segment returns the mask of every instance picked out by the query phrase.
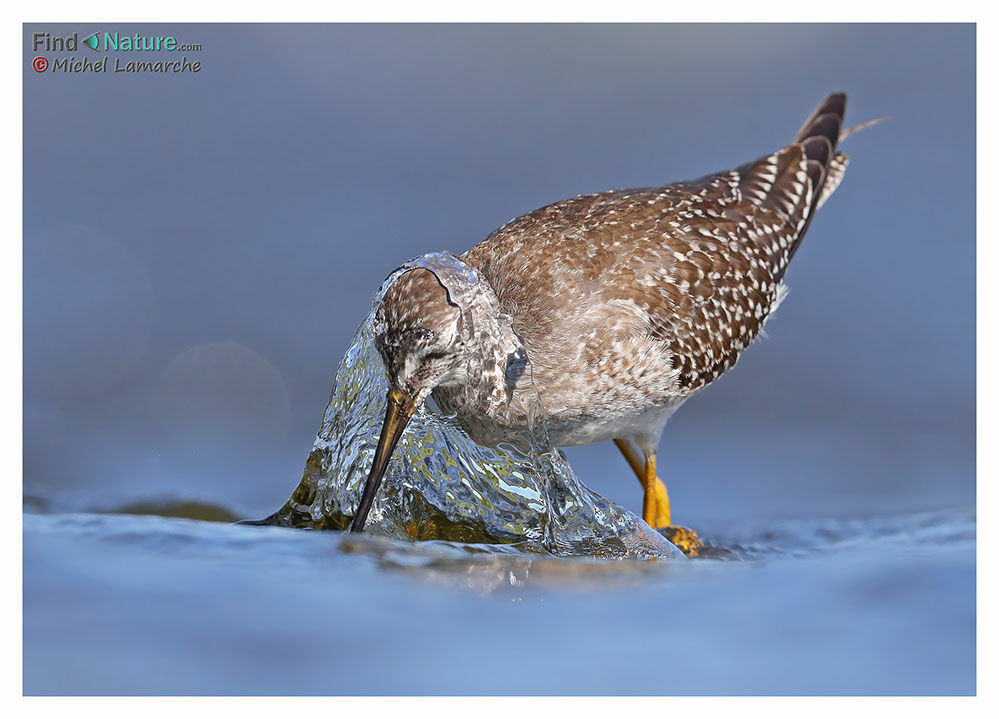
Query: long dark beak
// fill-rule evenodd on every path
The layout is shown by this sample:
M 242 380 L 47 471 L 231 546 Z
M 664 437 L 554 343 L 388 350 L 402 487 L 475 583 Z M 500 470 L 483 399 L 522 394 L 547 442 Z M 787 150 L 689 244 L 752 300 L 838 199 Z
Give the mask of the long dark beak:
M 371 469 L 359 504 L 350 528 L 350 532 L 359 532 L 363 530 L 372 502 L 381 482 L 390 458 L 415 408 L 414 397 L 398 391 L 390 391 L 387 396 L 386 413 Z

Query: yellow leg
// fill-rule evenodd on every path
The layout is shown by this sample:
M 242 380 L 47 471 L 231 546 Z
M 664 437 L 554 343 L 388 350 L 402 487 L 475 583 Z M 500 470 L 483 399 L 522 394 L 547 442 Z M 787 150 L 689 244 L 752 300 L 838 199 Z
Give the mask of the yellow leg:
M 696 556 L 701 543 L 694 531 L 683 527 L 672 526 L 670 503 L 666 486 L 656 474 L 656 453 L 646 454 L 642 462 L 628 441 L 623 439 L 614 439 L 615 443 L 626 459 L 643 487 L 643 519 L 653 528 L 663 530 L 663 534 L 672 542 L 689 556 Z
M 615 439 L 615 443 L 626 459 L 642 485 L 644 493 L 643 504 L 643 518 L 653 529 L 671 526 L 671 514 L 668 494 L 664 483 L 656 475 L 656 454 L 645 457 L 644 461 L 640 460 L 627 440 Z

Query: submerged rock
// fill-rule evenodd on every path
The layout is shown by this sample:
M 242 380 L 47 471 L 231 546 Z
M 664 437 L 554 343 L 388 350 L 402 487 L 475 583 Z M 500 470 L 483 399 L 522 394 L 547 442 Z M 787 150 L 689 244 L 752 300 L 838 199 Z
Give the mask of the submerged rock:
M 573 472 L 563 452 L 551 447 L 525 451 L 504 443 L 495 448 L 475 444 L 451 416 L 443 416 L 421 406 L 413 416 L 394 453 L 368 519 L 366 532 L 400 539 L 441 540 L 476 543 L 516 543 L 526 550 L 565 556 L 574 555 L 651 558 L 683 557 L 678 549 L 631 512 L 588 489 Z M 374 346 L 373 310 L 359 327 L 339 367 L 326 411 L 299 485 L 285 505 L 264 523 L 306 528 L 347 530 L 358 502 L 373 458 L 385 409 L 387 383 L 380 358 Z M 395 277 L 383 284 L 379 298 Z

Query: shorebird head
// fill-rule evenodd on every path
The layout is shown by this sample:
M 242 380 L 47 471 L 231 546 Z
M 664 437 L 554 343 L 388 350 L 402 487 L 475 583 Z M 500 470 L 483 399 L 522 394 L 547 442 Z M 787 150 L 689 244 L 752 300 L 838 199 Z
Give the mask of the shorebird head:
M 448 292 L 434 273 L 424 268 L 414 268 L 397 277 L 386 291 L 375 312 L 375 343 L 386 369 L 389 387 L 386 405 L 386 413 L 374 458 L 361 501 L 351 526 L 351 531 L 360 531 L 363 527 L 373 499 L 395 447 L 415 409 L 435 387 L 464 381 L 464 343 L 461 336 L 461 310 L 450 298 Z
M 405 395 L 419 404 L 436 386 L 461 381 L 463 343 L 460 334 L 461 310 L 450 298 L 448 292 L 434 273 L 424 268 L 414 268 L 405 272 L 390 285 L 376 310 L 375 319 L 375 343 L 387 370 L 390 392 Z

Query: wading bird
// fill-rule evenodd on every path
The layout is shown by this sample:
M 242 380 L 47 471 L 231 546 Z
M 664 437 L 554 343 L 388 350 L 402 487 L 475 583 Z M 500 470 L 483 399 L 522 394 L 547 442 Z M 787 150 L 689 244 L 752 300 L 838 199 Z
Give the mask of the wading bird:
M 384 294 L 375 314 L 375 342 L 389 378 L 386 414 L 373 461 L 350 531 L 361 531 L 393 450 L 413 412 L 431 394 L 441 410 L 452 414 L 476 443 L 526 445 L 532 428 L 541 423 L 552 446 L 573 446 L 613 439 L 643 487 L 643 519 L 689 553 L 697 550 L 695 533 L 674 525 L 666 487 L 657 474 L 656 450 L 668 419 L 687 399 L 731 368 L 785 296 L 784 274 L 814 216 L 841 182 L 849 159 L 837 151 L 847 97 L 833 93 L 817 107 L 790 144 L 771 154 L 723 173 L 660 187 L 612 191 L 566 199 L 512 220 L 456 259 L 475 288 L 477 301 L 466 308 L 454 300 L 454 276 L 445 281 L 429 269 L 414 266 L 396 277 Z

